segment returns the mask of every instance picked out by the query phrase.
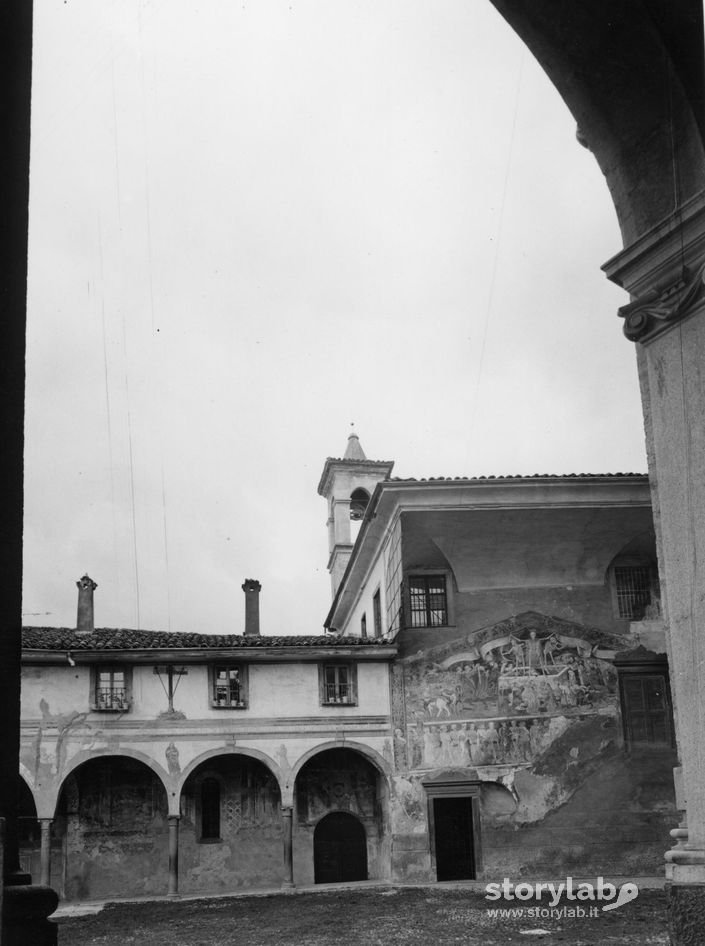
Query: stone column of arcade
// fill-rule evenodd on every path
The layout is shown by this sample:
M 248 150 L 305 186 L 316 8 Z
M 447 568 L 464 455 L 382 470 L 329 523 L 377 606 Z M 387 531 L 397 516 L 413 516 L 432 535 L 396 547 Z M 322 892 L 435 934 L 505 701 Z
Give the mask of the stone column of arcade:
M 626 337 L 636 343 L 646 431 L 647 448 L 662 589 L 680 766 L 675 773 L 677 807 L 685 812 L 685 821 L 671 832 L 676 846 L 665 854 L 671 941 L 678 946 L 700 945 L 705 924 L 705 678 L 705 384 L 705 193 L 682 204 L 675 213 L 604 265 L 608 277 L 629 291 L 634 301 L 620 309 Z
M 168 821 L 168 896 L 178 896 L 178 871 L 179 849 L 179 816 L 169 816 Z
M 284 871 L 284 878 L 282 883 L 282 887 L 287 888 L 294 888 L 293 877 L 293 807 L 282 807 L 283 841 Z
M 1 522 L 0 537 L 0 599 L 4 603 L 0 615 L 0 717 L 3 721 L 3 737 L 0 741 L 0 817 L 6 822 L 3 848 L 2 946 L 18 946 L 32 942 L 33 946 L 48 946 L 57 942 L 56 926 L 46 918 L 55 910 L 59 899 L 51 888 L 31 885 L 30 876 L 20 872 L 17 829 L 19 751 L 22 567 L 25 344 L 26 318 L 31 78 L 33 10 L 31 0 L 6 0 L 0 7 L 0 115 L 4 144 L 0 151 L 0 242 L 3 247 L 0 274 L 0 439 L 3 447 L 3 462 L 0 471 Z
M 40 854 L 40 884 L 46 886 L 50 885 L 51 857 L 51 831 L 52 819 L 42 818 L 40 821 L 41 839 Z

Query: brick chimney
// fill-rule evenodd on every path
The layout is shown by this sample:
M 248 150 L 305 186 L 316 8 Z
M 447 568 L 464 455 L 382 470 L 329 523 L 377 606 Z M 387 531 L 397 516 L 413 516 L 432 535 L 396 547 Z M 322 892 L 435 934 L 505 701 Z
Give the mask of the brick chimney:
M 242 585 L 242 589 L 245 593 L 246 598 L 245 609 L 245 635 L 250 636 L 260 636 L 259 600 L 261 588 L 261 582 L 251 579 L 246 579 Z
M 79 580 L 76 583 L 78 590 L 77 622 L 76 629 L 79 634 L 86 634 L 94 632 L 95 628 L 94 623 L 94 591 L 98 585 L 86 574 Z

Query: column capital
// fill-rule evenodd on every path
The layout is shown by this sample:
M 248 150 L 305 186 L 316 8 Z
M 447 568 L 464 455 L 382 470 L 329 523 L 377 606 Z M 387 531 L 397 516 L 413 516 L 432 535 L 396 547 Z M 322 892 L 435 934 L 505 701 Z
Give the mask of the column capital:
M 618 315 L 624 319 L 623 332 L 629 340 L 645 344 L 668 331 L 675 325 L 696 314 L 705 312 L 705 192 L 687 201 L 662 222 L 604 264 L 602 268 L 609 279 L 630 293 L 633 301 L 618 308 Z

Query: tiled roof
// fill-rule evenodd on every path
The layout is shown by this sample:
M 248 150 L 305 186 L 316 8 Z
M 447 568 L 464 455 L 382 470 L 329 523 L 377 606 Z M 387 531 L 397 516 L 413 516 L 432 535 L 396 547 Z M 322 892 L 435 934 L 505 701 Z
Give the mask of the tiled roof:
M 646 473 L 620 472 L 618 473 L 602 473 L 534 474 L 496 475 L 464 477 L 460 476 L 450 477 L 439 476 L 419 479 L 415 478 L 391 477 L 389 482 L 396 483 L 461 482 L 520 480 L 563 479 L 584 478 L 591 479 L 601 479 L 607 477 L 623 477 L 646 476 Z
M 118 651 L 141 650 L 225 649 L 236 648 L 319 647 L 339 647 L 388 645 L 389 641 L 380 638 L 343 637 L 332 635 L 283 636 L 257 636 L 201 634 L 102 628 L 90 633 L 77 633 L 74 629 L 56 628 L 24 627 L 22 634 L 23 650 L 71 651 L 112 650 Z

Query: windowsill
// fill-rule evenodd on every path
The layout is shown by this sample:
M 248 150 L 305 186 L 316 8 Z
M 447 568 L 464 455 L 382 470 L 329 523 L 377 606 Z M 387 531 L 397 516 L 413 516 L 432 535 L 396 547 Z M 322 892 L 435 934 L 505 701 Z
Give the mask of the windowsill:
M 92 706 L 91 709 L 92 712 L 106 713 L 124 713 L 130 710 L 130 705 L 123 707 L 112 707 Z
M 249 708 L 248 707 L 247 703 L 243 701 L 238 702 L 234 702 L 229 704 L 221 703 L 211 702 L 211 708 L 219 710 L 240 709 L 240 710 Z
M 203 844 L 217 844 L 222 843 L 222 838 L 199 838 L 196 843 Z
M 358 705 L 357 701 L 325 701 L 320 705 L 328 707 L 355 707 Z

